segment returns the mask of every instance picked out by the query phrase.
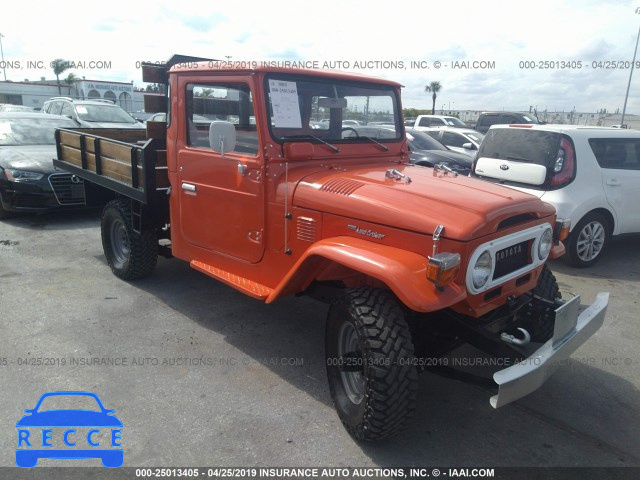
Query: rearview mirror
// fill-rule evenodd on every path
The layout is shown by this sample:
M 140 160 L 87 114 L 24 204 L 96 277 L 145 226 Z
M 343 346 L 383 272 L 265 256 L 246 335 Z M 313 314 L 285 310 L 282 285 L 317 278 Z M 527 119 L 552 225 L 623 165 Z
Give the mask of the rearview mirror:
M 330 108 L 328 109 L 337 108 L 342 109 L 347 108 L 347 100 L 344 98 L 323 97 L 318 99 L 318 106 L 324 108 Z
M 236 132 L 235 127 L 232 123 L 225 121 L 220 121 L 216 120 L 211 123 L 209 127 L 209 141 L 210 147 L 213 151 L 218 152 L 223 156 L 227 152 L 233 151 L 235 149 L 236 141 Z
M 475 150 L 475 146 L 471 143 L 464 143 L 462 146 L 463 148 L 471 150 Z

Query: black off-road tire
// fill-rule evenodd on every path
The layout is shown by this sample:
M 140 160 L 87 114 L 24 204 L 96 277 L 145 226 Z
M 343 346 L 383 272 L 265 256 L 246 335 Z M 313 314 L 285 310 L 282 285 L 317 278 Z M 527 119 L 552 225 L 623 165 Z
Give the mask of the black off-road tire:
M 158 252 L 158 244 L 157 237 L 154 231 L 149 230 L 138 233 L 133 230 L 131 218 L 132 217 L 130 201 L 123 199 L 117 199 L 108 202 L 103 211 L 101 226 L 101 233 L 104 252 L 112 272 L 118 277 L 125 280 L 136 280 L 147 276 L 152 273 L 157 262 Z
M 526 328 L 530 334 L 533 341 L 544 342 L 552 337 L 554 329 L 554 316 L 553 312 L 556 308 L 550 303 L 546 309 L 541 308 L 537 315 L 526 323 Z M 557 299 L 562 298 L 556 278 L 548 266 L 545 263 L 537 284 L 532 293 L 537 297 L 539 297 L 548 302 L 553 302 Z
M 575 227 L 567 239 L 565 260 L 571 265 L 578 268 L 586 268 L 591 266 L 600 260 L 610 240 L 611 232 L 611 227 L 605 217 L 597 212 L 591 212 L 581 219 Z M 589 243 L 592 243 L 592 250 L 589 250 Z
M 370 441 L 380 440 L 398 433 L 406 426 L 414 412 L 417 393 L 417 372 L 414 355 L 414 347 L 404 313 L 395 298 L 388 291 L 366 287 L 360 287 L 348 290 L 331 304 L 327 319 L 325 341 L 328 380 L 331 394 L 338 414 L 347 431 L 356 439 Z M 361 394 L 359 403 L 353 398 L 356 391 Z M 359 370 L 360 378 L 348 369 Z M 352 354 L 344 350 L 350 350 L 354 346 Z

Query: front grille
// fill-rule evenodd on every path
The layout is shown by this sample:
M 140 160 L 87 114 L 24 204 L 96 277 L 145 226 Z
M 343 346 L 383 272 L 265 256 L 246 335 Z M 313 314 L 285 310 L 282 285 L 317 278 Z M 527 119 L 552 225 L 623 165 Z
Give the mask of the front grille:
M 49 181 L 57 201 L 61 205 L 76 205 L 85 203 L 85 196 L 84 183 L 82 179 L 71 174 L 66 173 L 62 174 L 53 174 L 49 176 Z
M 530 241 L 525 241 L 505 248 L 496 252 L 495 257 L 496 263 L 494 271 L 493 280 L 497 279 L 515 271 L 525 266 L 530 263 L 530 256 L 529 252 L 530 248 Z

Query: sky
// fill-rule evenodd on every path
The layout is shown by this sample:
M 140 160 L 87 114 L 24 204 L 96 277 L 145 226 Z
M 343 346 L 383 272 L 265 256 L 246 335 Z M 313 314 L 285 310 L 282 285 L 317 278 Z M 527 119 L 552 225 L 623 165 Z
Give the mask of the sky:
M 403 84 L 403 106 L 423 109 L 432 108 L 431 94 L 424 92 L 425 85 L 437 80 L 442 86 L 435 105 L 438 110 L 519 110 L 596 112 L 622 110 L 640 24 L 640 1 L 608 0 L 466 1 L 376 1 L 323 0 L 319 2 L 289 1 L 198 2 L 157 0 L 152 3 L 116 0 L 105 2 L 45 2 L 27 0 L 4 3 L 0 15 L 0 29 L 7 79 L 15 81 L 55 78 L 49 64 L 55 57 L 70 60 L 78 67 L 68 71 L 91 80 L 132 81 L 143 88 L 139 61 L 164 61 L 175 53 L 234 61 L 300 61 L 394 80 Z M 640 68 L 633 73 L 626 113 L 640 114 Z

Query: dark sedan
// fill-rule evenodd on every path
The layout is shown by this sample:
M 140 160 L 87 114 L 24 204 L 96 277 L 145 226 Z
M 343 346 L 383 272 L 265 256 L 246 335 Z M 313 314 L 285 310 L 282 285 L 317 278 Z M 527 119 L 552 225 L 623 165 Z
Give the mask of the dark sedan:
M 410 162 L 417 165 L 432 167 L 437 164 L 443 163 L 461 175 L 469 175 L 473 160 L 470 156 L 453 151 L 430 136 L 423 132 L 412 129 L 406 129 L 406 135 L 410 150 Z
M 54 167 L 52 161 L 56 156 L 54 133 L 56 128 L 77 128 L 77 124 L 66 117 L 35 113 L 12 112 L 14 113 L 0 113 L 0 218 L 6 218 L 20 212 L 40 212 L 63 206 L 77 206 L 86 204 L 85 187 L 81 179 Z

